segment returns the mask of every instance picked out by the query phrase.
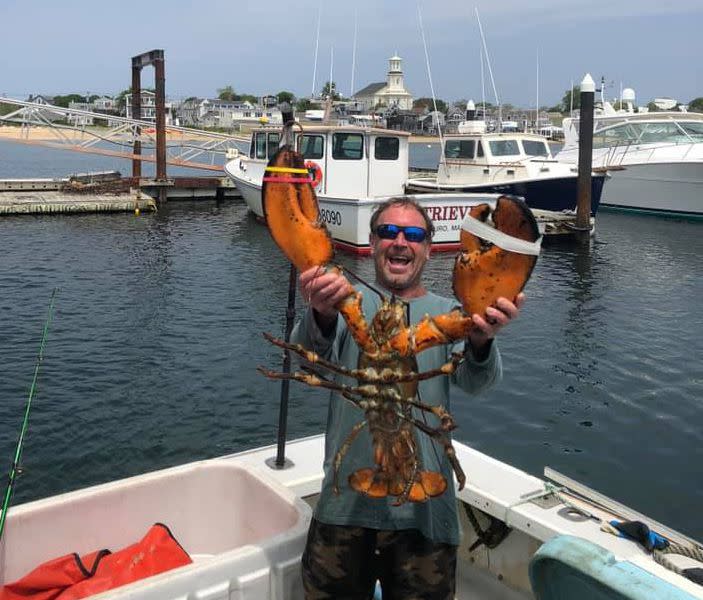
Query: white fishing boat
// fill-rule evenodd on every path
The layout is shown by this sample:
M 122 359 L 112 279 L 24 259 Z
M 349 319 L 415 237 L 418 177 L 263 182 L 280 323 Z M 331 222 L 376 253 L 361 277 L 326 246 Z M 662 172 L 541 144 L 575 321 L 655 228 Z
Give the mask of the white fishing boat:
M 498 132 L 487 132 L 485 121 L 477 118 L 473 104 L 469 103 L 466 113 L 466 120 L 459 124 L 458 133 L 445 135 L 441 141 L 441 152 L 437 173 L 418 173 L 408 179 L 406 188 L 409 192 L 496 193 L 522 196 L 530 208 L 534 209 L 559 212 L 576 210 L 578 169 L 576 165 L 560 163 L 552 155 L 548 140 L 545 136 L 534 133 L 519 132 L 514 128 L 503 129 Z M 591 199 L 591 214 L 595 215 L 599 205 L 606 175 L 602 172 L 592 174 Z
M 593 168 L 609 171 L 610 178 L 600 202 L 608 207 L 693 216 L 703 216 L 703 114 L 688 112 L 636 112 L 633 103 L 635 93 L 631 90 L 623 90 L 622 109 L 616 110 L 609 102 L 602 100 L 594 115 Z M 580 121 L 578 117 L 563 120 L 565 140 L 564 147 L 556 156 L 557 160 L 573 165 L 578 161 Z
M 207 600 L 302 599 L 300 560 L 312 511 L 322 480 L 323 436 L 315 436 L 294 441 L 287 446 L 285 468 L 275 468 L 276 445 L 149 473 L 12 507 L 8 512 L 5 532 L 0 545 L 0 582 L 6 584 L 22 577 L 39 564 L 72 552 L 82 554 L 105 548 L 116 550 L 136 542 L 153 523 L 164 523 L 193 562 L 104 592 L 94 598 L 142 600 L 197 599 Z M 457 494 L 464 535 L 459 554 L 456 599 L 572 599 L 690 600 L 703 598 L 703 588 L 679 572 L 701 567 L 702 545 L 547 469 L 548 480 L 535 477 L 455 441 L 457 456 L 468 476 L 467 485 Z M 674 543 L 678 553 L 651 554 L 634 540 L 614 535 L 606 524 L 614 519 L 643 522 Z
M 304 156 L 313 178 L 321 216 L 337 246 L 354 253 L 364 254 L 369 252 L 369 219 L 376 207 L 390 197 L 403 195 L 408 174 L 409 152 L 408 133 L 371 127 L 315 125 L 294 132 L 296 149 Z M 248 156 L 238 155 L 226 163 L 225 170 L 240 191 L 251 212 L 263 220 L 261 191 L 265 167 L 280 145 L 280 129 L 264 128 L 253 131 Z M 434 224 L 436 232 L 433 241 L 433 250 L 454 250 L 458 249 L 461 224 L 471 206 L 484 202 L 493 203 L 499 194 L 487 193 L 468 194 L 464 193 L 444 194 L 436 193 L 414 196 L 427 211 Z

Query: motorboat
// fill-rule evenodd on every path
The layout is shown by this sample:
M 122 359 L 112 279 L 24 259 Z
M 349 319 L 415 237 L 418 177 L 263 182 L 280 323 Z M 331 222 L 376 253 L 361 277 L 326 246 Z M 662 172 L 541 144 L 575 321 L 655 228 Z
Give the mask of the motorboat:
M 610 177 L 601 199 L 602 205 L 613 208 L 698 217 L 703 215 L 703 113 L 672 111 L 656 112 L 635 110 L 633 90 L 624 90 L 621 108 L 617 109 L 606 100 L 595 110 L 592 163 L 595 169 L 607 171 Z M 580 121 L 578 117 L 570 117 L 563 120 L 565 144 L 556 156 L 557 160 L 573 165 L 578 161 Z
M 502 129 L 488 133 L 484 120 L 476 118 L 475 111 L 468 108 L 467 119 L 458 125 L 458 133 L 444 135 L 441 140 L 441 155 L 436 173 L 417 173 L 408 179 L 406 186 L 407 191 L 413 193 L 429 192 L 468 193 L 497 193 L 521 196 L 530 208 L 558 212 L 576 210 L 578 169 L 576 165 L 559 163 L 552 155 L 548 139 L 541 134 Z M 604 172 L 591 174 L 591 216 L 597 212 L 606 176 Z
M 405 194 L 405 185 L 408 175 L 409 149 L 409 134 L 405 132 L 351 125 L 310 125 L 301 130 L 294 128 L 294 145 L 305 159 L 311 174 L 320 209 L 320 217 L 325 223 L 336 246 L 353 253 L 369 254 L 369 220 L 376 207 L 389 198 Z M 225 171 L 240 191 L 250 211 L 259 219 L 263 219 L 261 191 L 264 172 L 269 160 L 278 149 L 281 142 L 280 128 L 262 127 L 253 131 L 248 155 L 235 154 L 225 163 Z M 483 202 L 494 203 L 499 194 L 458 192 L 452 194 L 436 193 L 413 196 L 427 211 L 435 226 L 432 250 L 456 250 L 459 246 L 459 234 L 462 222 L 471 207 Z
M 280 444 L 151 472 L 11 507 L 8 511 L 5 533 L 0 543 L 0 585 L 21 579 L 38 566 L 71 553 L 82 556 L 100 549 L 116 550 L 130 545 L 155 523 L 163 524 L 190 558 L 190 562 L 100 593 L 99 600 L 164 600 L 184 598 L 258 600 L 303 599 L 300 562 L 312 513 L 321 486 L 324 437 L 319 435 L 291 441 L 280 456 Z M 456 598 L 461 600 L 576 599 L 682 600 L 703 599 L 703 586 L 689 577 L 701 569 L 702 545 L 548 468 L 543 478 L 534 476 L 455 441 L 456 454 L 469 478 L 465 487 L 456 493 L 463 535 L 458 555 Z M 675 551 L 655 554 L 633 539 L 614 534 L 613 522 L 644 523 L 662 539 L 670 540 Z

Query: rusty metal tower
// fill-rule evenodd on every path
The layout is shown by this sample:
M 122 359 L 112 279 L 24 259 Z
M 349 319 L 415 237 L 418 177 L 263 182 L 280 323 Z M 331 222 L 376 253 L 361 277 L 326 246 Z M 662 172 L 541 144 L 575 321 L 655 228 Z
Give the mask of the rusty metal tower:
M 131 105 L 133 118 L 141 119 L 141 70 L 146 66 L 153 65 L 155 70 L 155 87 L 156 171 L 156 183 L 167 186 L 168 182 L 166 172 L 166 142 L 165 119 L 165 71 L 164 50 L 157 49 L 132 57 L 132 92 Z M 141 143 L 138 131 L 134 141 L 133 150 L 134 158 L 132 164 L 132 175 L 136 178 L 141 177 Z M 164 186 L 159 195 L 159 201 L 166 200 L 166 190 Z

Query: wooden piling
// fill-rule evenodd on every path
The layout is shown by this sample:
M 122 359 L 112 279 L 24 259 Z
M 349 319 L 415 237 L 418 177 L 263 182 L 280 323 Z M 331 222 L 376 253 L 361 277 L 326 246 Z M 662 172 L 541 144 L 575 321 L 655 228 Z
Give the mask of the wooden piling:
M 590 74 L 586 75 L 581 83 L 580 92 L 579 136 L 578 174 L 577 179 L 577 210 L 576 227 L 584 232 L 583 236 L 587 238 L 590 234 L 591 196 L 592 186 L 592 165 L 594 110 L 594 104 L 595 84 Z

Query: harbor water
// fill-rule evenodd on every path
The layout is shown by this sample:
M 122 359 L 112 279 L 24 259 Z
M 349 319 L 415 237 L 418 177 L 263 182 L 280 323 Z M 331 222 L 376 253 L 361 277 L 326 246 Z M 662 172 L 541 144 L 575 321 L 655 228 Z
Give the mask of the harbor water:
M 261 337 L 262 332 L 283 333 L 289 268 L 263 226 L 254 220 L 240 201 L 171 202 L 154 214 L 107 214 L 3 217 L 0 221 L 0 455 L 10 469 L 52 290 L 60 288 L 31 414 L 14 504 L 156 469 L 276 443 L 280 385 L 257 374 L 256 366 L 281 367 L 282 355 Z M 703 504 L 703 324 L 700 309 L 703 292 L 703 223 L 602 211 L 597 216 L 597 234 L 588 246 L 566 243 L 546 245 L 526 290 L 528 300 L 519 319 L 500 335 L 505 371 L 501 384 L 477 398 L 454 392 L 451 405 L 458 424 L 456 439 L 538 476 L 549 466 L 701 541 L 703 524 L 698 511 Z M 128 163 L 0 143 L 0 177 L 64 176 L 73 172 L 114 169 L 129 173 Z M 288 435 L 292 438 L 320 433 L 325 425 L 327 394 L 292 383 Z M 426 278 L 432 290 L 450 295 L 452 256 L 437 255 L 431 259 Z M 373 273 L 371 260 L 340 255 L 338 260 L 367 278 Z

